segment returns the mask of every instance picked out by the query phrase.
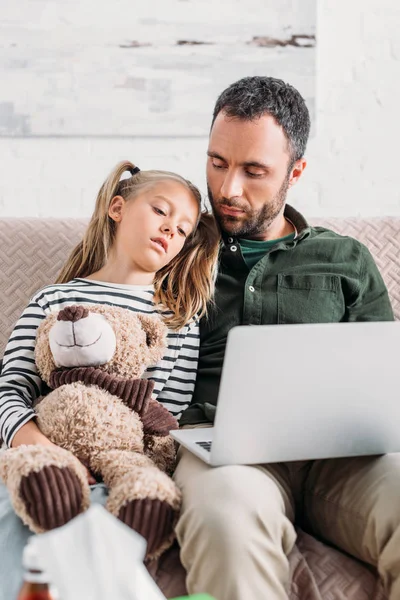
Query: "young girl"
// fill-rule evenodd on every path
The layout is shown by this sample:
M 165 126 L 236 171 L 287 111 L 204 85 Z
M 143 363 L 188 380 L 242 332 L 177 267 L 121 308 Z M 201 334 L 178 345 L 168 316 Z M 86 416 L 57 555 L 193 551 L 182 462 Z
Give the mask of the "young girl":
M 110 304 L 149 314 L 159 313 L 168 327 L 168 347 L 162 360 L 145 375 L 155 381 L 154 392 L 158 400 L 178 419 L 190 402 L 195 383 L 199 341 L 198 320 L 205 314 L 212 295 L 219 243 L 217 230 L 210 215 L 201 211 L 201 196 L 196 187 L 184 178 L 172 173 L 160 171 L 143 171 L 126 161 L 117 165 L 99 191 L 94 212 L 82 242 L 73 250 L 56 283 L 37 292 L 23 313 L 10 337 L 5 353 L 0 382 L 0 436 L 7 446 L 14 447 L 24 444 L 52 444 L 36 426 L 32 405 L 41 392 L 41 381 L 35 366 L 34 354 L 36 330 L 46 315 L 72 304 Z M 29 533 L 12 511 L 5 487 L 0 482 L 0 548 L 7 538 L 7 548 L 0 563 L 0 600 L 13 597 L 21 579 L 20 560 L 23 546 Z M 94 501 L 103 499 L 105 491 L 97 486 L 92 493 Z M 94 482 L 88 472 L 90 484 Z M 129 177 L 121 179 L 128 171 Z M 3 560 L 6 553 L 10 560 Z

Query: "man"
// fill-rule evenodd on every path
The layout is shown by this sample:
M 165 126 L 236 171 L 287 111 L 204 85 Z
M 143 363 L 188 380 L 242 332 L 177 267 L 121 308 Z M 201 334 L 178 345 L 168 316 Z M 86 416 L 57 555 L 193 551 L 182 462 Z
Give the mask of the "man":
M 202 322 L 199 369 L 193 402 L 182 417 L 182 425 L 202 426 L 213 421 L 227 334 L 234 325 L 291 323 L 393 320 L 393 315 L 386 288 L 368 250 L 354 239 L 342 237 L 326 229 L 310 227 L 298 212 L 286 204 L 287 190 L 299 180 L 306 166 L 304 155 L 309 131 L 309 115 L 302 97 L 293 87 L 273 78 L 251 77 L 236 82 L 221 94 L 216 103 L 208 148 L 207 175 L 210 201 L 223 238 L 215 305 L 207 321 Z M 287 556 L 295 543 L 294 518 L 300 518 L 308 530 L 356 557 L 377 566 L 391 599 L 400 599 L 400 456 L 368 457 L 254 466 L 231 466 L 211 468 L 182 448 L 175 478 L 183 493 L 183 510 L 176 529 L 190 592 L 208 592 L 220 600 L 288 599 L 289 571 Z M 298 381 L 299 391 L 305 392 L 310 381 Z M 266 395 L 268 391 L 268 368 L 266 364 Z

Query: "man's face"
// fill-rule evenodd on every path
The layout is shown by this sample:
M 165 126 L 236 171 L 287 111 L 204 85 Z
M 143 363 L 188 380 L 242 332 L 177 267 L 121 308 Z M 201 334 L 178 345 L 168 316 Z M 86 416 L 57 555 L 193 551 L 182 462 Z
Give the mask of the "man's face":
M 263 240 L 269 227 L 283 212 L 288 188 L 300 176 L 296 170 L 296 166 L 289 170 L 291 159 L 287 139 L 282 129 L 270 115 L 265 115 L 253 121 L 248 121 L 227 117 L 224 112 L 219 112 L 212 128 L 209 141 L 207 167 L 207 180 L 209 197 L 215 217 L 223 231 L 231 235 Z

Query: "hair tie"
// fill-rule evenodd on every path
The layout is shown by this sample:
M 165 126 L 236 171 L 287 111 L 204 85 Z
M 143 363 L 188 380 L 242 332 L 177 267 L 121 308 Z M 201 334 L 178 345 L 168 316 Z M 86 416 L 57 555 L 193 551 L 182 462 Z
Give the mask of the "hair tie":
M 133 176 L 139 172 L 140 172 L 140 168 L 138 167 L 132 167 L 134 168 L 129 168 L 128 170 L 131 174 Z

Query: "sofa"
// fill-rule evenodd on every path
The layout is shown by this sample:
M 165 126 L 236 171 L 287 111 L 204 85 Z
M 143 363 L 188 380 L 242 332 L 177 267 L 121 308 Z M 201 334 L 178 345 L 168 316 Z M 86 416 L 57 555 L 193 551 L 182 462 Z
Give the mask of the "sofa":
M 0 223 L 0 358 L 3 354 L 5 345 L 16 320 L 34 292 L 47 284 L 52 283 L 73 246 L 81 237 L 87 222 L 83 219 L 67 219 L 1 218 Z M 291 573 L 290 600 L 383 600 L 385 596 L 375 570 L 371 566 L 363 564 L 307 534 L 299 529 L 297 543 L 289 558 Z M 309 219 L 311 224 L 326 226 L 341 234 L 355 237 L 368 246 L 376 261 L 388 288 L 396 318 L 400 320 L 400 217 L 366 219 L 356 218 Z M 179 560 L 179 548 L 175 545 L 156 562 L 151 563 L 148 568 L 168 599 L 185 593 L 185 572 Z

